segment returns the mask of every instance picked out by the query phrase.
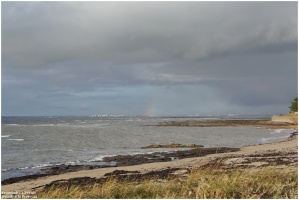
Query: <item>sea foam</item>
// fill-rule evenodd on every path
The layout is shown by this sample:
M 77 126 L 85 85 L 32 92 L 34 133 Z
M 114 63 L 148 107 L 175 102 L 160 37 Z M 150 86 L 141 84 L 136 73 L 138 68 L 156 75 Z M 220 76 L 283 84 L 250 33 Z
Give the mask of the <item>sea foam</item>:
M 14 141 L 24 141 L 24 139 L 9 139 L 7 140 Z

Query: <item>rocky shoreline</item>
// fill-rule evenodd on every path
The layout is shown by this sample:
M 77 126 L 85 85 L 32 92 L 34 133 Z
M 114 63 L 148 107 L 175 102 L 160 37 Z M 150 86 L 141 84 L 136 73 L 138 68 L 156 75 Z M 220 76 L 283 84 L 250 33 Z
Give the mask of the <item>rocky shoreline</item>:
M 298 151 L 295 149 L 291 150 L 283 150 L 285 151 L 277 150 L 268 150 L 261 152 L 257 151 L 257 152 L 247 154 L 241 153 L 238 150 L 236 154 L 230 154 L 222 156 L 216 156 L 211 159 L 205 163 L 204 162 L 198 167 L 202 169 L 217 170 L 225 172 L 235 170 L 237 169 L 250 170 L 250 169 L 255 170 L 261 169 L 266 167 L 281 170 L 286 168 L 290 171 L 298 170 Z M 184 179 L 191 173 L 193 168 L 187 167 L 167 167 L 166 169 L 158 170 L 153 170 L 146 173 L 142 173 L 136 170 L 132 171 L 126 170 L 115 170 L 109 173 L 104 174 L 101 178 L 82 177 L 74 178 L 66 180 L 60 180 L 54 181 L 49 184 L 46 184 L 43 188 L 43 192 L 50 190 L 51 188 L 59 186 L 59 187 L 66 188 L 70 187 L 70 185 L 75 186 L 83 187 L 88 184 L 92 185 L 96 183 L 103 184 L 112 177 L 120 181 L 133 182 L 137 184 L 144 180 L 150 180 L 154 179 L 162 181 L 178 178 Z M 287 141 L 297 140 L 298 136 L 298 132 L 294 132 Z M 285 143 L 283 141 L 279 143 Z
M 177 143 L 172 143 L 170 144 L 163 145 L 157 144 L 153 144 L 145 147 L 141 147 L 141 149 L 157 148 L 194 148 L 205 147 L 202 145 L 192 144 L 188 145 L 184 145 Z
M 146 163 L 161 162 L 165 162 L 177 160 L 185 158 L 200 157 L 205 156 L 211 154 L 234 152 L 240 150 L 239 148 L 217 147 L 215 148 L 196 148 L 188 150 L 179 151 L 163 152 L 157 152 L 150 154 L 128 155 L 122 155 L 110 157 L 107 157 L 103 158 L 104 163 L 105 162 L 116 162 L 118 166 L 122 166 L 137 165 Z
M 83 187 L 97 183 L 101 184 L 113 177 L 121 181 L 129 181 L 138 183 L 139 181 L 157 179 L 162 181 L 174 178 L 184 179 L 191 173 L 193 169 L 198 169 L 200 168 L 209 170 L 232 171 L 237 169 L 252 170 L 254 171 L 268 168 L 276 170 L 293 171 L 298 171 L 298 133 L 295 132 L 285 141 L 275 143 L 243 147 L 238 150 L 228 153 L 220 153 L 218 148 L 209 148 L 210 151 L 214 150 L 214 154 L 206 154 L 206 156 L 198 157 L 193 157 L 175 160 L 171 162 L 161 162 L 145 163 L 140 165 L 109 167 L 90 170 L 81 170 L 73 172 L 56 175 L 48 175 L 29 177 L 22 177 L 18 180 L 2 182 L 2 191 L 8 192 L 13 191 L 19 192 L 26 191 L 46 191 L 54 186 L 66 186 L 66 188 L 72 185 Z M 229 149 L 222 149 L 224 152 Z M 205 151 L 201 151 L 202 155 Z M 195 149 L 190 151 L 197 151 Z
M 243 156 L 239 156 L 235 155 L 229 156 L 222 158 L 222 157 L 214 159 L 208 163 L 201 166 L 201 169 L 228 171 L 235 170 L 236 168 L 240 169 L 244 169 L 268 167 L 274 167 L 279 168 L 279 166 L 289 166 L 291 170 L 297 170 L 298 158 L 297 152 L 268 152 L 270 153 L 256 154 L 251 154 Z M 69 185 L 83 187 L 87 185 L 87 184 L 92 185 L 96 183 L 100 184 L 104 184 L 108 180 L 112 178 L 119 180 L 117 181 L 133 182 L 138 183 L 144 180 L 158 179 L 159 180 L 168 180 L 180 177 L 183 178 L 187 177 L 193 170 L 190 168 L 170 168 L 161 170 L 146 172 L 148 173 L 140 173 L 139 171 L 115 170 L 113 172 L 107 173 L 101 178 L 82 177 L 74 178 L 66 180 L 60 180 L 54 181 L 44 186 L 43 189 L 44 192 L 49 190 L 54 187 L 58 187 L 67 188 L 71 186 Z
M 5 185 L 22 181 L 29 180 L 33 180 L 42 177 L 61 174 L 85 170 L 90 170 L 100 168 L 124 166 L 140 165 L 141 164 L 159 162 L 167 162 L 185 158 L 200 157 L 205 156 L 211 154 L 225 153 L 230 152 L 234 152 L 239 150 L 239 148 L 218 147 L 216 148 L 206 148 L 198 147 L 196 146 L 202 146 L 200 145 L 177 145 L 180 146 L 190 146 L 197 147 L 192 149 L 188 150 L 181 150 L 166 152 L 157 152 L 150 154 L 125 155 L 120 155 L 109 157 L 104 157 L 102 162 L 109 163 L 113 164 L 105 165 L 62 165 L 51 167 L 52 168 L 43 169 L 41 174 L 30 175 L 18 177 L 11 178 L 1 181 L 1 185 Z M 163 146 L 168 146 L 166 145 L 160 145 Z
M 201 145 L 193 144 L 188 145 L 184 145 L 176 143 L 171 144 L 153 144 L 145 147 L 141 147 L 141 149 L 154 148 L 191 148 L 187 150 L 180 150 L 165 152 L 157 152 L 149 154 L 125 155 L 120 155 L 109 157 L 104 157 L 102 161 L 106 163 L 106 164 L 97 165 L 96 161 L 94 165 L 60 165 L 49 168 L 43 169 L 42 168 L 41 173 L 37 174 L 18 177 L 11 178 L 1 181 L 1 185 L 5 185 L 22 181 L 29 180 L 33 180 L 42 177 L 56 175 L 85 170 L 91 170 L 101 168 L 124 166 L 130 166 L 143 164 L 148 163 L 163 162 L 167 162 L 187 158 L 198 157 L 202 157 L 210 154 L 214 154 L 230 152 L 235 152 L 241 150 L 238 148 L 219 147 L 215 148 L 205 148 Z M 270 128 L 297 128 L 297 126 L 292 124 L 285 123 L 279 122 L 274 122 L 267 120 L 212 120 L 202 121 L 190 120 L 188 121 L 177 122 L 172 121 L 159 124 L 156 126 L 191 126 L 206 127 L 229 126 L 260 126 Z M 297 136 L 298 132 L 294 132 L 290 137 L 291 138 Z
M 190 169 L 200 167 L 217 167 L 217 170 L 233 170 L 237 168 L 254 169 L 265 167 L 272 167 L 280 169 L 298 170 L 298 132 L 296 131 L 285 141 L 269 144 L 251 146 L 239 148 L 229 148 L 225 147 L 209 148 L 204 148 L 199 145 L 182 145 L 178 144 L 160 145 L 161 144 L 152 145 L 142 148 L 172 148 L 175 146 L 185 148 L 195 147 L 187 150 L 180 150 L 165 152 L 158 152 L 150 154 L 128 155 L 122 155 L 110 157 L 106 157 L 101 160 L 109 164 L 105 165 L 61 165 L 46 169 L 40 174 L 26 176 L 7 179 L 1 182 L 3 191 L 18 191 L 35 190 L 39 188 L 51 188 L 52 185 L 74 184 L 81 185 L 98 182 L 104 182 L 111 176 L 121 180 L 136 180 L 149 179 L 153 177 L 164 179 L 180 176 L 186 176 L 191 172 Z M 291 130 L 292 124 L 273 123 L 266 120 L 237 120 L 217 121 L 213 120 L 213 122 L 198 122 L 189 121 L 181 122 L 170 122 L 158 125 L 161 126 L 175 125 L 182 126 L 210 126 L 211 123 L 215 126 L 230 126 L 233 124 L 236 126 L 252 126 L 271 127 L 282 129 L 287 128 Z
M 186 126 L 201 127 L 221 127 L 234 126 L 232 127 L 241 126 L 252 126 L 270 128 L 277 129 L 275 128 L 284 129 L 297 129 L 297 125 L 284 122 L 278 122 L 267 120 L 259 119 L 261 120 L 254 120 L 250 119 L 242 120 L 237 119 L 239 120 L 229 119 L 231 120 L 201 120 L 203 121 L 195 120 L 188 120 L 179 122 L 177 121 L 164 122 L 157 125 L 155 125 L 160 127 L 167 126 L 177 126 L 182 127 Z

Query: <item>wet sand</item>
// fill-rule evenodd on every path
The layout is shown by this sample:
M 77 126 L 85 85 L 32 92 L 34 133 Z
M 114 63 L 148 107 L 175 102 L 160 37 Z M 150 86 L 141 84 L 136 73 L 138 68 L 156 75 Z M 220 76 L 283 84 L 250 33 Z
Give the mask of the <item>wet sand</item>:
M 165 160 L 153 159 L 145 159 L 141 155 L 141 159 L 132 157 L 116 157 L 109 158 L 119 163 L 118 166 L 92 169 L 90 166 L 82 166 L 72 171 L 58 171 L 49 175 L 45 175 L 25 178 L 6 183 L 2 181 L 2 191 L 7 192 L 16 191 L 20 192 L 29 191 L 34 191 L 42 188 L 51 186 L 51 184 L 65 184 L 71 182 L 75 184 L 84 184 L 104 181 L 111 176 L 115 176 L 119 178 L 130 177 L 142 179 L 144 178 L 157 177 L 164 178 L 162 177 L 180 176 L 188 174 L 194 168 L 216 165 L 226 170 L 234 169 L 238 167 L 250 167 L 254 168 L 267 167 L 274 167 L 283 170 L 298 170 L 298 138 L 296 133 L 287 140 L 282 142 L 244 147 L 239 149 L 231 148 L 199 148 L 183 151 L 175 155 L 163 156 L 156 155 L 156 158 L 162 158 Z M 186 157 L 192 150 L 194 154 L 190 157 Z M 128 160 L 133 160 L 128 167 Z M 140 162 L 143 159 L 151 162 Z M 280 128 L 285 128 L 281 126 L 274 126 Z M 298 127 L 292 124 L 292 127 Z M 181 158 L 177 156 L 181 154 Z M 172 159 L 176 157 L 179 159 Z

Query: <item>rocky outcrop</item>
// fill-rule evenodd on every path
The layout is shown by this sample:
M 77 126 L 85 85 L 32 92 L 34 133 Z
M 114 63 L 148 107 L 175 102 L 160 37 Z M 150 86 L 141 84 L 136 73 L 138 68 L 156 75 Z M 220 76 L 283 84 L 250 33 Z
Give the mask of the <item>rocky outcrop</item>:
M 297 130 L 297 117 L 295 118 L 296 124 L 292 120 L 292 123 L 284 121 L 273 121 L 273 117 L 271 122 L 271 120 L 262 120 L 264 119 L 258 120 L 253 120 L 249 119 L 243 120 L 230 120 L 232 119 L 224 120 L 220 120 L 222 119 L 216 120 L 202 120 L 204 121 L 196 120 L 177 121 L 173 121 L 161 123 L 154 126 L 162 127 L 166 126 L 193 127 L 231 127 L 250 126 L 254 126 L 259 127 L 263 126 L 264 127 L 276 129 L 276 128 L 281 129 L 291 129 L 296 128 Z
M 170 144 L 161 145 L 157 144 L 153 144 L 145 147 L 141 147 L 142 149 L 155 148 L 195 148 L 204 147 L 203 145 L 199 145 L 195 144 L 184 145 L 176 143 L 172 143 Z

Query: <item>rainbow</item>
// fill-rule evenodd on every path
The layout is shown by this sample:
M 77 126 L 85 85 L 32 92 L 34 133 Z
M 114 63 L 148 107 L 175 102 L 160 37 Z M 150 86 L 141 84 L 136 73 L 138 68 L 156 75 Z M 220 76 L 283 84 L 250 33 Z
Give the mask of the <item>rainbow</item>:
M 147 105 L 143 114 L 143 116 L 149 117 L 153 117 L 155 115 L 155 111 L 157 96 L 153 96 L 150 101 L 148 105 Z

